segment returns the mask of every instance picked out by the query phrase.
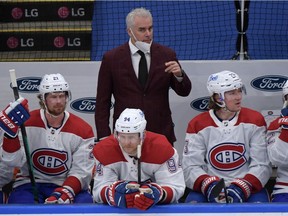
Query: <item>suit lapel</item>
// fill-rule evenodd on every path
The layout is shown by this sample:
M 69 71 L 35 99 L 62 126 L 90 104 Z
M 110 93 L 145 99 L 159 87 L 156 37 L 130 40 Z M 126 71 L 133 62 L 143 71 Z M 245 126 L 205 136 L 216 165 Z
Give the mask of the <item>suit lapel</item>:
M 153 42 L 151 46 L 151 51 L 150 55 L 151 59 L 149 73 L 147 82 L 148 86 L 156 72 L 155 68 L 157 68 L 157 66 L 155 62 L 159 62 L 157 60 L 158 57 L 156 56 L 159 56 L 158 49 L 157 44 L 156 46 Z M 147 88 L 147 85 L 146 86 Z

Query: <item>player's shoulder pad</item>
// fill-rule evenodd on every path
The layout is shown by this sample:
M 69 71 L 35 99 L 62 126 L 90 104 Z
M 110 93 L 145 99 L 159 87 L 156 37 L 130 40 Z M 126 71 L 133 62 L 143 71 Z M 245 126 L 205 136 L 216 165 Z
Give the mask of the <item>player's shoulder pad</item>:
M 26 127 L 32 126 L 45 128 L 45 125 L 43 121 L 41 121 L 41 118 L 40 109 L 38 109 L 30 111 L 30 118 L 24 123 Z
M 125 157 L 124 157 L 119 145 L 119 144 L 116 139 L 115 139 L 113 134 L 105 138 L 96 144 L 93 149 L 93 154 L 94 156 L 101 164 L 106 165 L 107 165 L 122 161 L 126 161 Z
M 164 135 L 159 134 L 148 131 L 146 131 L 146 133 L 144 141 L 142 148 L 142 154 L 141 158 L 142 162 L 150 163 L 155 164 L 160 164 L 164 163 L 171 158 L 174 154 L 176 150 L 174 149 L 172 145 L 167 139 Z
M 254 124 L 260 127 L 262 126 L 266 126 L 266 122 L 264 117 L 261 113 L 257 111 L 246 107 L 242 107 L 240 112 L 239 115 L 238 122 L 241 123 L 241 122 Z
M 63 132 L 69 132 L 77 135 L 83 138 L 83 139 L 87 139 L 95 136 L 92 128 L 90 124 L 89 124 L 84 120 L 78 116 L 74 115 L 74 114 L 69 112 L 69 117 L 66 122 L 62 129 Z
M 211 117 L 208 111 L 201 113 L 196 116 L 192 119 L 190 121 L 187 128 L 186 133 L 197 133 L 205 128 L 209 126 L 216 126 L 215 123 Z

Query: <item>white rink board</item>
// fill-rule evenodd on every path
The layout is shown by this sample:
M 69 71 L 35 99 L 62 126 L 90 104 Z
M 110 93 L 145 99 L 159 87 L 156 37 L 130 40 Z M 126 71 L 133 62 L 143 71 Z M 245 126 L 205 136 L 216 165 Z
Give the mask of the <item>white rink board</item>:
M 201 111 L 191 108 L 190 103 L 195 100 L 208 96 L 206 85 L 208 77 L 211 73 L 218 72 L 224 70 L 231 70 L 239 74 L 246 86 L 247 94 L 243 100 L 243 105 L 257 110 L 263 113 L 267 117 L 267 121 L 271 121 L 272 117 L 278 115 L 279 111 L 282 107 L 282 102 L 281 98 L 282 92 L 267 88 L 266 90 L 263 82 L 264 90 L 255 89 L 251 85 L 251 81 L 263 76 L 276 76 L 271 80 L 277 83 L 277 77 L 287 77 L 288 60 L 273 60 L 269 61 L 259 60 L 254 61 L 180 61 L 182 66 L 192 81 L 192 91 L 188 97 L 181 97 L 175 94 L 172 89 L 170 93 L 170 105 L 175 126 L 175 130 L 177 141 L 174 145 L 181 156 L 183 148 L 186 129 L 188 122 Z M 88 107 L 91 113 L 86 113 L 82 111 L 75 111 L 68 105 L 67 110 L 81 117 L 90 123 L 95 132 L 94 115 L 96 89 L 98 73 L 101 62 L 0 62 L 0 69 L 1 76 L 0 83 L 0 108 L 4 108 L 13 98 L 12 90 L 10 87 L 10 82 L 9 69 L 15 69 L 17 78 L 30 77 L 41 77 L 45 74 L 56 73 L 62 73 L 69 83 L 72 93 L 72 99 L 71 103 L 78 99 L 88 98 L 81 107 L 82 110 Z M 29 100 L 29 106 L 31 110 L 39 107 L 36 97 L 37 93 L 19 93 Z M 273 109 L 272 116 L 267 116 L 266 113 L 272 113 L 269 111 Z M 204 103 L 202 107 L 208 105 Z

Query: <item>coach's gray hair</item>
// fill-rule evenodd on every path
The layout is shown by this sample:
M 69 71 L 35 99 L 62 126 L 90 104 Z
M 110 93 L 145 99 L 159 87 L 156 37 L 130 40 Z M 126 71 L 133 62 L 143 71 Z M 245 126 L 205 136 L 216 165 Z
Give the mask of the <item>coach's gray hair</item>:
M 152 15 L 150 11 L 142 7 L 140 8 L 136 8 L 132 10 L 131 11 L 126 17 L 126 27 L 129 28 L 133 27 L 135 23 L 134 24 L 134 19 L 136 16 L 143 17 L 150 17 L 152 22 L 153 20 Z

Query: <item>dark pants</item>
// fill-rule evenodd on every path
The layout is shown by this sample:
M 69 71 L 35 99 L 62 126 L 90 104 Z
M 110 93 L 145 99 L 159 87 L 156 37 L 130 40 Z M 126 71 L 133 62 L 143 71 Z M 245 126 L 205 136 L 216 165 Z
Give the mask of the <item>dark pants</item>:
M 8 203 L 18 204 L 22 204 L 35 203 L 33 189 L 30 183 L 19 186 L 12 191 L 8 199 Z M 58 186 L 58 185 L 47 183 L 37 183 L 36 186 L 38 193 L 39 204 L 40 203 L 44 203 L 46 198 L 48 198 Z M 77 194 L 74 199 L 74 203 L 93 203 L 93 199 L 91 194 L 87 191 L 79 191 L 81 192 Z

